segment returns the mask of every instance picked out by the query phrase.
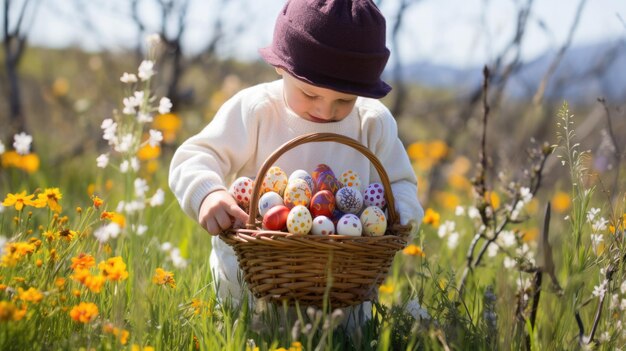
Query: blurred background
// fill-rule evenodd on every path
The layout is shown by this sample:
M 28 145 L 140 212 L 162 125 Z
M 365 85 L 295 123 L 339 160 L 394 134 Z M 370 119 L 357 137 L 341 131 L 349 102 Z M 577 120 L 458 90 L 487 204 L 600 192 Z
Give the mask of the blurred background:
M 556 142 L 556 112 L 565 100 L 579 120 L 577 134 L 585 149 L 594 151 L 590 166 L 602 172 L 619 168 L 626 128 L 624 105 L 626 97 L 626 1 L 618 0 L 437 0 L 377 0 L 387 20 L 388 46 L 392 52 L 384 77 L 395 89 L 382 101 L 391 109 L 400 126 L 401 137 L 416 165 L 423 201 L 430 201 L 440 189 L 450 186 L 450 170 L 468 175 L 478 157 L 483 121 L 483 66 L 489 69 L 487 102 L 490 107 L 486 149 L 493 178 L 506 169 L 516 178 L 516 169 L 523 170 L 530 146 Z M 163 132 L 165 158 L 182 140 L 201 129 L 225 100 L 240 88 L 278 78 L 272 68 L 260 60 L 256 50 L 270 44 L 274 20 L 285 1 L 205 0 L 3 0 L 1 9 L 3 46 L 0 53 L 0 139 L 9 149 L 14 133 L 25 132 L 34 136 L 34 148 L 41 158 L 43 167 L 53 167 L 82 155 L 96 155 L 107 146 L 101 137 L 100 123 L 119 107 L 126 94 L 119 79 L 123 72 L 134 72 L 146 55 L 145 37 L 158 33 L 165 45 L 157 54 L 156 94 L 173 100 L 173 113 L 156 117 L 153 127 Z M 553 159 L 548 161 L 545 181 L 559 186 L 559 172 Z

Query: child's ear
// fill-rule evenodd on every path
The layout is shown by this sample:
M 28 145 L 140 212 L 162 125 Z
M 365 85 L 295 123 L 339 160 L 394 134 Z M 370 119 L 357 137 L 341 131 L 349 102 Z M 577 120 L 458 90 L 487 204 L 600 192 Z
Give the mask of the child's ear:
M 281 76 L 283 76 L 284 72 L 284 70 L 280 67 L 276 66 L 275 69 L 276 73 Z

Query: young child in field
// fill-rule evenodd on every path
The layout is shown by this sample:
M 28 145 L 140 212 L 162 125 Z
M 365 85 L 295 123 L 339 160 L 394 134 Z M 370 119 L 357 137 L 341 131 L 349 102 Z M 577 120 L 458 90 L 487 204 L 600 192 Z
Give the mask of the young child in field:
M 419 224 L 424 214 L 417 197 L 417 181 L 405 150 L 398 136 L 397 125 L 389 110 L 377 99 L 385 96 L 391 89 L 380 77 L 390 54 L 385 44 L 385 19 L 371 0 L 292 0 L 287 2 L 277 18 L 272 45 L 259 51 L 261 55 L 283 79 L 243 89 L 221 107 L 212 120 L 201 132 L 185 141 L 177 150 L 172 159 L 169 182 L 184 211 L 212 235 L 216 235 L 232 226 L 235 221 L 247 222 L 248 214 L 240 208 L 227 190 L 231 181 L 242 176 L 253 178 L 267 157 L 284 143 L 300 135 L 315 132 L 332 132 L 358 140 L 379 158 L 388 174 L 401 224 Z M 380 179 L 367 157 L 350 147 L 334 142 L 303 144 L 288 151 L 275 163 L 288 175 L 298 169 L 312 170 L 318 164 L 325 163 L 338 174 L 349 169 L 359 174 L 364 185 Z M 239 269 L 233 250 L 218 237 L 213 236 L 210 262 L 218 288 L 218 296 L 239 302 L 243 291 L 238 278 Z

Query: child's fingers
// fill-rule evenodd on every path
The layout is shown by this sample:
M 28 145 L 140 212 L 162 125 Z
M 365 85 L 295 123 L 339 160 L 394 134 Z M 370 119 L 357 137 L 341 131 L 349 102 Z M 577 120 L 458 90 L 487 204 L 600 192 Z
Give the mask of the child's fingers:
M 237 205 L 230 206 L 229 213 L 229 215 L 236 221 L 234 222 L 240 221 L 238 222 L 246 223 L 248 220 L 249 215 L 242 209 Z

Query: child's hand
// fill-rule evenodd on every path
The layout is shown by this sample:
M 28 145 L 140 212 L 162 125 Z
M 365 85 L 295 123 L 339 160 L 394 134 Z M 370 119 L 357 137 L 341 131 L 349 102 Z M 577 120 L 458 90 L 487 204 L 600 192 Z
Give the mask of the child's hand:
M 245 223 L 248 221 L 248 214 L 240 208 L 233 197 L 226 190 L 219 190 L 213 192 L 206 196 L 201 205 L 198 216 L 198 220 L 202 227 L 211 235 L 217 235 L 223 231 L 231 227 L 236 220 Z

